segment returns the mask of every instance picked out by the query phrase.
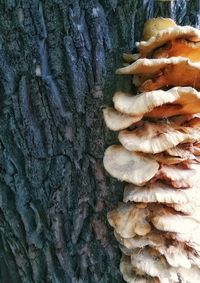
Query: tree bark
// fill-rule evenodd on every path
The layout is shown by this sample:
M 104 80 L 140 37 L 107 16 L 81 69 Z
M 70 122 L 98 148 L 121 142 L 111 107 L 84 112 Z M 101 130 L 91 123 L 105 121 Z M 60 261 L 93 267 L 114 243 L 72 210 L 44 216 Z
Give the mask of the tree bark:
M 122 184 L 106 174 L 101 163 L 105 147 L 116 142 L 116 135 L 106 129 L 102 117 L 102 107 L 111 104 L 113 93 L 118 89 L 131 89 L 131 79 L 117 77 L 113 71 L 122 64 L 121 53 L 135 50 L 135 41 L 141 40 L 143 25 L 146 19 L 159 16 L 174 18 L 179 25 L 188 24 L 200 27 L 199 0 L 180 0 L 169 2 L 146 0 L 51 0 L 47 1 L 31 0 L 1 0 L 0 5 L 0 161 L 1 170 L 0 189 L 0 283 L 79 283 L 83 282 L 114 283 L 124 282 L 119 271 L 120 252 L 112 231 L 107 222 L 106 214 L 122 199 Z

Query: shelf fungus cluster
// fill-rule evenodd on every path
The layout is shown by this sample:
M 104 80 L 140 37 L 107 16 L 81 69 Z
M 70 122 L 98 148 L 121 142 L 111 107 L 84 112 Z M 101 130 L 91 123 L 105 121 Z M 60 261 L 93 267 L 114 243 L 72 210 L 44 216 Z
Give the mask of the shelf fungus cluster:
M 108 213 L 108 221 L 113 228 L 116 239 L 119 243 L 122 254 L 120 269 L 126 282 L 133 283 L 155 282 L 168 283 L 174 282 L 195 283 L 200 283 L 200 31 L 190 26 L 179 26 L 170 19 L 157 18 L 149 20 L 145 25 L 144 32 L 144 41 L 137 43 L 138 53 L 124 56 L 130 65 L 117 70 L 116 74 L 127 75 L 133 75 L 133 83 L 138 89 L 136 94 L 119 91 L 114 94 L 112 107 L 104 108 L 104 120 L 109 129 L 120 132 L 118 136 L 120 144 L 111 146 L 105 151 L 104 166 L 108 173 L 118 179 L 125 182 L 123 202 L 119 204 L 117 208 Z

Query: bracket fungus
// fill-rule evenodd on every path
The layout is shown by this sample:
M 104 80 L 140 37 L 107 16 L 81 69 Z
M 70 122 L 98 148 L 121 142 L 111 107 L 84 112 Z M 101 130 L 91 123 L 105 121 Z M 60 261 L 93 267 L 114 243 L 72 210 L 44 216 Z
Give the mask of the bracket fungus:
M 144 184 L 157 174 L 159 165 L 154 159 L 144 157 L 135 152 L 131 152 L 127 150 L 122 146 L 118 145 L 113 145 L 108 148 L 105 153 L 104 160 L 104 166 L 107 171 L 114 177 L 120 180 L 135 184 L 140 186 Z M 145 170 L 146 174 L 143 174 Z
M 184 204 L 195 201 L 196 194 L 198 193 L 198 187 L 194 186 L 186 190 L 187 189 L 177 189 L 165 183 L 159 182 L 154 182 L 142 187 L 139 187 L 131 184 L 127 184 L 125 187 L 124 192 L 124 196 L 123 200 L 125 203 L 130 202 L 143 202 L 147 203 L 178 204 Z
M 116 74 L 131 75 L 135 75 L 137 79 L 137 85 L 135 85 L 139 87 L 140 92 L 146 92 L 156 90 L 163 87 L 167 88 L 173 86 L 190 86 L 196 88 L 198 91 L 200 88 L 200 82 L 198 78 L 200 77 L 200 61 L 196 62 L 192 62 L 189 58 L 179 56 L 177 57 L 166 58 L 154 59 L 142 58 L 133 63 L 129 66 L 121 68 L 116 71 Z
M 110 130 L 119 131 L 118 139 L 121 145 L 112 145 L 105 151 L 104 160 L 104 167 L 111 176 L 126 182 L 123 200 L 115 210 L 108 212 L 108 221 L 113 228 L 116 239 L 122 252 L 120 270 L 126 282 L 174 283 L 172 282 L 196 283 L 200 282 L 200 158 L 200 30 L 189 26 L 178 26 L 172 19 L 156 18 L 148 21 L 145 25 L 143 35 L 143 41 L 137 43 L 138 53 L 134 54 L 125 54 L 124 57 L 130 65 L 117 70 L 116 74 L 133 75 L 133 82 L 138 88 L 138 93 L 126 93 L 118 90 L 113 97 L 113 107 L 108 107 L 103 110 L 105 123 Z
M 146 57 L 156 49 L 159 47 L 172 42 L 177 39 L 183 39 L 187 40 L 191 42 L 199 42 L 200 40 L 200 31 L 197 29 L 190 26 L 182 26 L 176 25 L 176 24 L 172 19 L 166 18 L 153 18 L 146 22 L 144 26 L 143 37 L 144 37 L 144 41 L 139 42 L 136 44 L 140 53 L 142 57 Z
M 157 50 L 153 53 L 152 57 L 157 59 L 160 58 L 167 58 L 179 56 L 188 58 L 192 61 L 194 62 L 198 62 L 200 58 L 200 42 L 195 42 L 197 43 L 186 41 L 188 40 L 182 39 L 177 39 L 162 47 Z
M 190 114 L 194 114 L 198 113 L 200 105 L 200 93 L 191 87 L 175 87 L 166 91 L 160 90 L 156 90 L 149 92 L 145 92 L 137 95 L 133 95 L 121 92 L 116 92 L 113 98 L 114 106 L 120 112 L 125 114 L 130 115 L 129 118 L 133 116 L 139 117 L 140 116 L 155 118 L 159 119 L 164 117 L 166 118 L 171 117 L 175 115 Z
M 195 128 L 189 127 L 180 126 L 172 125 L 164 123 L 156 123 L 144 122 L 143 127 L 139 127 L 134 130 L 130 131 L 124 130 L 119 132 L 119 140 L 126 149 L 130 151 L 138 151 L 146 153 L 159 153 L 176 146 L 181 143 L 184 143 L 192 141 L 195 142 L 200 138 L 200 130 Z
M 122 113 L 111 107 L 106 107 L 108 108 L 103 109 L 103 114 L 106 125 L 110 130 L 117 131 L 127 128 L 133 124 L 141 120 L 143 116 L 141 115 L 135 116 L 133 115 L 131 116 L 124 113 Z
M 110 225 L 114 227 L 116 232 L 121 236 L 125 238 L 130 238 L 136 235 L 144 235 L 148 234 L 151 230 L 151 226 L 146 219 L 149 213 L 149 210 L 142 207 L 137 206 L 137 204 L 131 203 L 127 204 L 120 204 L 117 209 L 114 210 L 108 213 L 108 220 L 110 224 Z

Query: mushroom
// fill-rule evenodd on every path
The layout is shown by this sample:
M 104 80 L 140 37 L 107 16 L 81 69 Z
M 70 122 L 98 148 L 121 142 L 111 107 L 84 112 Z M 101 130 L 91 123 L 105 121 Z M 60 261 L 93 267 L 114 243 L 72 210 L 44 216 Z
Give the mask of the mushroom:
M 136 44 L 141 55 L 141 56 L 145 57 L 152 53 L 154 50 L 161 46 L 162 46 L 168 42 L 172 41 L 176 39 L 185 39 L 192 42 L 199 42 L 200 40 L 200 31 L 197 29 L 190 26 L 179 26 L 174 23 L 171 19 L 164 19 L 163 24 L 160 19 L 161 18 L 157 18 L 153 20 L 151 20 L 146 22 L 144 30 L 144 40 Z M 152 28 L 152 22 L 156 22 L 156 26 Z M 151 30 L 151 32 L 150 33 L 149 31 L 147 35 L 147 29 Z M 166 25 L 164 24 L 167 23 Z
M 178 282 L 194 283 L 196 283 L 200 282 L 200 268 L 195 266 L 193 266 L 188 270 L 189 269 L 179 268 L 178 273 L 179 271 L 179 277 L 181 281 Z
M 157 205 L 155 210 L 155 205 L 151 207 L 150 206 L 151 212 L 149 217 L 149 221 L 153 224 L 156 229 L 163 231 L 173 232 L 176 233 L 188 233 L 190 234 L 194 232 L 200 225 L 200 218 L 199 221 L 195 214 L 193 215 L 184 215 L 168 207 L 160 205 L 159 206 Z
M 167 165 L 162 165 L 161 167 L 154 178 L 154 181 L 159 180 L 164 180 L 169 183 L 175 188 L 188 188 L 193 186 L 200 181 L 200 164 L 195 164 L 194 166 L 190 165 L 190 168 L 184 167 L 185 166 Z
M 164 183 L 159 182 L 155 182 L 142 187 L 140 187 L 130 184 L 126 185 L 124 191 L 124 195 L 123 200 L 125 203 L 129 201 L 134 202 L 141 202 L 154 203 L 159 202 L 157 203 L 177 204 L 181 204 L 179 205 L 185 204 L 194 200 L 196 195 L 198 191 L 198 187 L 195 186 L 187 189 L 176 189 L 171 186 Z
M 176 240 L 172 241 L 164 237 L 164 235 L 156 232 L 152 232 L 144 236 L 136 236 L 132 238 L 127 239 L 123 238 L 116 234 L 116 238 L 120 243 L 120 248 L 123 253 L 130 256 L 138 249 L 142 249 L 146 247 L 149 247 L 157 251 L 164 256 L 170 266 L 175 267 L 191 268 L 192 265 L 195 264 L 200 268 L 200 253 L 195 251 L 184 244 L 185 243 L 177 242 Z
M 108 220 L 111 226 L 114 227 L 115 231 L 120 235 L 125 238 L 130 238 L 136 235 L 143 235 L 148 234 L 151 230 L 151 225 L 146 221 L 147 215 L 148 217 L 148 212 L 145 208 L 141 208 L 131 203 L 127 204 L 120 204 L 117 209 L 114 210 L 108 213 Z
M 200 156 L 200 143 L 195 143 L 193 146 L 193 152 L 195 156 Z
M 196 117 L 198 117 L 199 113 L 195 113 L 197 114 L 190 114 L 178 115 L 170 117 L 167 119 L 167 123 L 170 122 L 168 123 L 174 124 L 178 126 L 186 126 L 186 125 L 188 122 L 189 121 Z
M 166 232 L 166 231 L 162 233 L 165 233 L 165 237 L 169 239 L 178 241 L 183 243 L 190 248 L 194 249 L 195 251 L 199 253 L 200 251 L 200 238 L 199 236 L 200 230 L 199 226 L 197 229 L 191 232 L 187 233 L 180 233 Z
M 196 128 L 200 128 L 200 118 L 198 117 L 196 117 L 190 120 L 185 123 L 185 126 L 190 127 Z
M 159 31 L 160 32 L 164 32 L 162 31 L 172 27 L 177 27 L 176 23 L 171 19 L 169 18 L 164 18 L 160 17 L 158 18 L 153 18 L 147 21 L 144 26 L 143 33 L 143 39 L 146 41 L 150 40 L 151 41 L 155 38 Z M 140 46 L 142 42 L 138 43 L 137 44 L 140 49 Z M 156 40 L 155 40 L 156 42 L 158 41 Z
M 197 62 L 200 61 L 200 42 L 194 43 L 195 42 L 190 42 L 184 39 L 176 39 L 178 40 L 173 40 L 168 44 L 156 50 L 155 51 L 152 56 L 152 57 L 157 59 L 160 58 L 166 58 L 179 56 L 184 57 L 189 59 L 193 62 Z
M 187 146 L 189 145 L 186 145 L 188 144 L 182 144 L 177 146 L 166 150 L 167 153 L 172 156 L 179 157 L 185 159 L 195 159 L 195 155 L 193 153 L 193 147 L 192 149 L 188 149 Z M 187 147 L 185 148 L 184 149 L 184 145 Z
M 123 53 L 123 60 L 128 63 L 131 63 L 139 59 L 141 56 L 139 53 L 132 54 L 128 53 Z
M 126 93 L 120 92 L 115 93 L 113 100 L 115 109 L 125 114 L 137 116 L 140 115 L 147 117 L 160 118 L 165 118 L 177 115 L 187 114 L 194 114 L 200 112 L 200 93 L 191 87 L 175 87 L 168 90 L 169 91 L 156 90 L 139 94 L 134 96 Z
M 130 257 L 127 256 L 123 254 L 120 262 L 120 270 L 122 274 L 125 281 L 131 283 L 159 283 L 158 279 L 148 277 L 148 280 L 145 275 L 145 273 L 132 266 Z
M 162 123 L 155 123 L 145 122 L 142 127 L 136 128 L 135 130 L 129 131 L 126 130 L 120 131 L 118 138 L 121 143 L 127 150 L 132 151 L 140 151 L 146 153 L 153 153 L 153 154 L 162 152 L 166 150 L 174 147 L 181 143 L 192 141 L 198 141 L 200 138 L 200 133 L 199 129 L 195 129 L 191 127 L 178 127 L 172 124 L 171 125 Z
M 131 238 L 124 238 L 115 232 L 115 236 L 117 240 L 120 244 L 120 248 L 125 247 L 126 249 L 126 253 L 132 254 L 134 249 L 138 248 L 141 249 L 145 247 L 150 247 L 157 250 L 163 255 L 164 255 L 170 265 L 175 266 L 185 267 L 192 264 L 196 264 L 199 268 L 200 251 L 200 247 L 199 245 L 200 241 L 198 235 L 199 229 L 193 236 L 187 233 L 187 234 L 164 232 L 154 229 L 152 229 L 151 232 L 146 235 L 142 236 L 135 236 Z M 177 252 L 172 252 L 175 248 Z
M 162 283 L 180 282 L 179 280 L 178 271 L 174 267 L 170 267 L 165 258 L 157 251 L 153 249 L 149 248 L 142 248 L 144 249 L 136 250 L 131 256 L 131 262 L 134 267 L 146 273 L 150 276 L 153 277 L 157 277 L 160 281 Z
M 128 115 L 143 115 L 149 112 L 154 108 L 162 105 L 168 103 L 173 103 L 178 96 L 178 93 L 176 92 L 169 93 L 169 95 L 166 95 L 166 92 L 161 90 L 157 90 L 157 91 L 148 92 L 140 94 L 134 96 L 130 94 L 121 92 L 121 91 L 116 92 L 113 98 L 114 106 L 117 110 Z
M 106 150 L 104 158 L 104 167 L 112 176 L 129 183 L 125 185 L 123 202 L 115 209 L 108 213 L 108 221 L 114 229 L 115 236 L 120 245 L 123 254 L 120 266 L 125 282 L 152 282 L 171 283 L 175 282 L 194 283 L 200 282 L 200 197 L 199 189 L 200 179 L 200 31 L 192 27 L 179 27 L 172 19 L 152 19 L 144 27 L 144 41 L 138 42 L 138 53 L 124 55 L 125 60 L 133 63 L 126 67 L 116 70 L 117 74 L 134 75 L 133 82 L 140 89 L 135 95 L 121 91 L 116 92 L 113 98 L 114 107 L 104 109 L 104 118 L 108 127 L 119 132 L 119 140 L 122 145 L 111 146 Z
M 196 159 L 194 155 L 193 158 L 187 158 L 171 156 L 167 154 L 167 151 L 163 151 L 165 152 L 154 154 L 144 154 L 144 156 L 153 158 L 158 162 L 161 164 L 170 165 L 178 164 L 181 163 L 190 164 L 191 162 L 196 163 L 198 163 L 197 158 Z
M 135 152 L 131 152 L 127 150 L 123 147 L 119 145 L 113 145 L 108 148 L 105 153 L 103 163 L 104 161 L 104 166 L 107 171 L 114 177 L 120 180 L 129 182 L 140 186 L 144 184 L 152 178 L 158 172 L 159 164 L 153 159 L 141 156 Z M 144 175 L 144 169 L 146 173 Z
M 172 58 L 150 59 L 139 59 L 135 62 L 128 66 L 117 70 L 115 74 L 125 74 L 140 75 L 140 80 L 137 80 L 137 86 L 141 87 L 139 88 L 141 92 L 146 92 L 158 89 L 162 87 L 179 86 L 190 86 L 196 88 L 198 91 L 200 88 L 200 62 L 191 62 L 188 58 L 180 57 L 170 57 Z
M 165 258 L 157 251 L 153 249 L 149 248 L 145 248 L 131 255 L 131 262 L 134 267 L 143 271 L 152 276 L 158 277 L 161 283 L 181 282 L 190 283 L 196 283 L 200 282 L 200 269 L 197 267 L 193 266 L 189 269 L 181 267 L 177 268 L 171 267 L 167 262 Z
M 143 115 L 133 116 L 127 115 L 123 113 L 118 112 L 118 111 L 111 107 L 110 107 L 103 109 L 104 120 L 108 128 L 114 131 L 116 131 L 124 129 L 128 127 L 142 119 Z
M 197 208 L 200 204 L 199 198 L 197 194 L 196 193 L 196 198 L 189 202 L 188 203 L 180 204 L 175 203 L 167 204 L 167 206 L 171 207 L 175 210 L 184 213 L 182 214 L 190 215 L 194 214 Z

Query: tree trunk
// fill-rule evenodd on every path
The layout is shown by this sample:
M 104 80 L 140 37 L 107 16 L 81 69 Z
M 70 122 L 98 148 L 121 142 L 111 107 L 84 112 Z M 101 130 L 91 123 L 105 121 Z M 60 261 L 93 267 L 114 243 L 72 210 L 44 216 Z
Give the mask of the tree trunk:
M 118 78 L 114 73 L 116 68 L 122 65 L 121 56 L 122 52 L 128 52 L 134 49 L 136 41 L 140 40 L 145 19 L 159 16 L 175 18 L 179 24 L 188 24 L 199 27 L 199 0 L 181 0 L 169 2 L 146 0 L 42 0 L 1 0 L 0 5 L 0 161 L 1 169 L 0 206 L 0 283 L 79 283 L 83 282 L 114 283 L 124 282 L 119 271 L 120 252 L 112 231 L 107 222 L 106 214 L 122 199 L 122 184 L 106 174 L 102 165 L 103 152 L 107 146 L 116 142 L 116 135 L 106 129 L 102 117 L 102 107 L 111 104 L 113 94 L 117 88 L 127 89 L 131 87 L 130 79 Z

